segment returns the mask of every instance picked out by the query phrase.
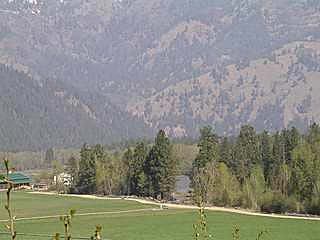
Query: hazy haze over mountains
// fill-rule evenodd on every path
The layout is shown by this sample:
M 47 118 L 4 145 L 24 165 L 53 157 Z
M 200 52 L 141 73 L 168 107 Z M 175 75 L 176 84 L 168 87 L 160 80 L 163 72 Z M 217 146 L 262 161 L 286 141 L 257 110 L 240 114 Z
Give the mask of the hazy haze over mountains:
M 78 146 L 84 142 L 111 142 L 141 136 L 147 136 L 159 128 L 164 128 L 173 137 L 195 136 L 200 125 L 213 124 L 219 134 L 233 134 L 243 124 L 250 123 L 260 130 L 266 128 L 273 131 L 293 125 L 302 128 L 312 121 L 320 122 L 320 8 L 320 2 L 316 0 L 115 0 L 57 0 L 45 1 L 1 0 L 0 5 L 0 65 L 0 94 L 0 145 L 6 149 L 44 148 L 52 146 Z

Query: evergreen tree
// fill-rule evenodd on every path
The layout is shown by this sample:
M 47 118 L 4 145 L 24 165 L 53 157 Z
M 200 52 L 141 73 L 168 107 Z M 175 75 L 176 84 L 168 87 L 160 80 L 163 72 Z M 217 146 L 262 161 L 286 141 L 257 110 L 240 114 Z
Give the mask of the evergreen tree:
M 291 181 L 291 188 L 292 192 L 298 196 L 301 201 L 311 201 L 313 193 L 315 189 L 316 184 L 314 172 L 315 162 L 315 156 L 313 152 L 312 153 L 312 148 L 310 144 L 305 143 L 298 146 L 293 152 L 293 171 Z
M 192 186 L 194 191 L 194 195 L 202 199 L 195 199 L 196 201 L 201 202 L 207 202 L 209 199 L 210 186 L 211 186 L 214 180 L 214 166 L 219 159 L 219 154 L 218 135 L 214 134 L 212 128 L 209 126 L 200 129 L 200 137 L 198 145 L 199 150 L 198 154 L 193 162 L 192 177 Z
M 199 151 L 199 152 L 193 163 L 193 169 L 195 170 L 203 168 L 209 163 L 211 162 L 218 161 L 219 157 L 218 152 L 219 152 L 218 143 L 218 137 L 215 133 L 214 135 L 212 128 L 210 126 L 206 126 L 200 130 L 200 137 L 198 145 Z
M 150 188 L 149 189 L 151 194 L 155 197 L 160 196 L 161 199 L 168 199 L 170 198 L 175 186 L 176 178 L 175 174 L 176 170 L 176 163 L 173 157 L 172 150 L 172 146 L 169 139 L 163 130 L 160 130 L 156 136 L 155 143 L 150 152 L 147 159 L 147 167 L 149 175 Z
M 122 158 L 125 167 L 126 175 L 126 194 L 129 195 L 131 194 L 131 183 L 133 179 L 132 176 L 134 165 L 133 159 L 134 161 L 133 153 L 130 147 L 124 152 L 123 159 Z
M 76 186 L 77 191 L 80 193 L 94 193 L 96 190 L 96 157 L 97 159 L 96 153 L 101 154 L 100 150 L 101 150 L 99 146 L 98 149 L 92 149 L 86 145 L 84 145 L 81 150 L 80 153 L 79 171 L 78 182 Z
M 67 166 L 67 173 L 71 175 L 71 182 L 70 191 L 73 192 L 74 192 L 75 189 L 74 189 L 78 181 L 79 169 L 79 163 L 78 159 L 77 159 L 73 156 L 72 156 L 68 159 Z
M 291 158 L 291 151 L 289 151 L 288 142 L 289 136 L 289 131 L 285 130 L 284 129 L 281 133 L 277 133 L 274 135 L 272 159 L 272 173 L 269 179 L 269 183 L 270 182 L 273 190 L 279 192 L 284 195 L 288 195 L 289 185 L 288 186 L 291 173 L 289 163 L 291 164 L 288 158 Z
M 48 149 L 45 153 L 45 163 L 47 167 L 51 167 L 52 163 L 54 160 L 54 152 L 53 148 Z
M 272 176 L 272 167 L 273 163 L 272 154 L 272 141 L 271 137 L 267 131 L 264 131 L 260 136 L 261 156 L 261 160 L 263 164 L 263 168 L 264 176 L 267 182 L 270 183 L 270 179 Z
M 318 142 L 320 142 L 320 128 L 319 124 L 313 123 L 310 127 L 308 132 L 307 139 L 309 143 L 313 146 Z
M 293 126 L 290 130 L 286 129 L 282 130 L 281 136 L 282 134 L 283 148 L 283 154 L 282 158 L 284 162 L 288 165 L 291 165 L 292 159 L 292 152 L 295 147 L 299 144 L 300 140 L 300 134 L 298 130 L 294 127 Z
M 240 182 L 243 183 L 245 178 L 249 177 L 251 169 L 257 165 L 261 165 L 261 158 L 259 142 L 258 137 L 253 126 L 246 125 L 241 127 L 240 133 L 237 139 L 235 149 L 235 165 L 233 170 L 236 174 Z
M 223 137 L 221 144 L 219 146 L 219 162 L 224 163 L 229 169 L 232 165 L 232 147 L 233 147 L 231 142 L 229 141 L 228 137 Z
M 148 189 L 148 184 L 146 174 L 150 173 L 145 171 L 147 171 L 146 166 L 146 161 L 148 153 L 148 148 L 145 142 L 142 141 L 138 143 L 137 144 L 134 150 L 133 157 L 131 164 L 130 163 L 131 180 L 130 184 L 131 194 L 142 196 L 146 195 L 148 192 L 147 187 Z

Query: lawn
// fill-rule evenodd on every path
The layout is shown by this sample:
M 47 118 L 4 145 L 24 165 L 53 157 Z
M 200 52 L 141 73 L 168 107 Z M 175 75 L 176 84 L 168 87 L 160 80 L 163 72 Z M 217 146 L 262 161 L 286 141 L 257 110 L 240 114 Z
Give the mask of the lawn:
M 90 236 L 97 224 L 103 225 L 103 235 L 106 239 L 119 240 L 179 240 L 192 239 L 193 230 L 192 225 L 197 221 L 197 212 L 190 210 L 169 210 L 159 211 L 128 212 L 118 213 L 109 213 L 104 215 L 84 216 L 75 216 L 73 223 L 73 230 L 74 236 Z M 207 212 L 208 217 L 209 229 L 213 236 L 213 239 L 221 240 L 232 239 L 232 229 L 234 225 L 238 225 L 241 230 L 241 239 L 248 240 L 255 240 L 257 235 L 260 230 L 267 230 L 269 233 L 262 239 L 283 240 L 320 240 L 320 222 L 315 221 L 297 220 L 278 219 L 217 212 Z M 38 195 L 22 192 L 15 192 L 13 196 L 15 213 L 17 218 L 56 215 L 63 214 L 69 209 L 77 209 L 77 213 L 106 212 L 111 212 L 151 208 L 155 207 L 148 205 L 144 205 L 130 201 L 120 200 L 101 200 L 85 199 L 74 197 L 69 197 Z M 64 231 L 58 217 L 46 219 L 36 220 L 25 220 L 17 222 L 17 229 L 18 233 L 30 233 L 51 234 Z M 1 204 L 0 215 L 0 220 L 6 219 L 6 213 L 3 208 L 4 206 L 5 195 L 1 192 L 0 197 Z M 19 236 L 18 240 L 45 239 L 50 239 L 43 237 L 35 237 Z M 9 239 L 3 235 L 0 235 L 0 240 Z M 0 228 L 0 232 L 4 232 L 6 228 Z M 2 221 L 0 225 L 5 225 Z

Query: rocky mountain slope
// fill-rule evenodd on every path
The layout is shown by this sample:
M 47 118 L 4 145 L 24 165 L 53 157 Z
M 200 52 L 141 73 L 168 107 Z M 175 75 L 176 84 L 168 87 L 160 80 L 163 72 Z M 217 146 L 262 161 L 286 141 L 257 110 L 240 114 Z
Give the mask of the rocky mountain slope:
M 101 109 L 112 104 L 117 114 L 124 114 L 128 120 L 121 128 L 126 128 L 131 121 L 141 121 L 140 126 L 147 125 L 153 131 L 160 127 L 166 129 L 172 135 L 178 137 L 195 135 L 200 125 L 211 124 L 215 126 L 218 132 L 231 134 L 238 130 L 240 124 L 251 123 L 259 129 L 266 128 L 273 130 L 292 125 L 296 125 L 301 128 L 311 121 L 320 121 L 319 116 L 317 91 L 319 87 L 320 2 L 315 0 L 137 0 L 9 0 L 0 2 L 0 63 L 28 73 L 35 82 L 45 78 L 48 83 L 58 81 L 63 88 L 72 88 L 75 93 L 89 92 L 99 97 L 99 101 L 92 101 L 92 109 Z M 101 118 L 106 129 L 114 129 L 105 118 Z M 80 94 L 84 102 L 89 101 L 87 95 Z M 118 119 L 115 114 L 111 119 Z M 133 137 L 132 133 L 124 136 Z
M 231 134 L 238 130 L 243 123 L 253 124 L 260 131 L 266 128 L 273 131 L 280 129 L 285 126 L 296 126 L 303 130 L 311 122 L 320 122 L 320 97 L 319 93 L 320 89 L 320 42 L 297 42 L 287 45 L 273 52 L 269 58 L 261 58 L 250 61 L 244 66 L 233 64 L 218 68 L 194 78 L 182 81 L 161 91 L 146 99 L 139 101 L 128 106 L 128 111 L 135 115 L 144 118 L 145 122 L 151 126 L 157 126 L 166 127 L 168 132 L 177 137 L 181 137 L 187 134 L 189 129 L 194 129 L 198 125 L 209 123 L 214 123 L 217 131 L 227 134 Z

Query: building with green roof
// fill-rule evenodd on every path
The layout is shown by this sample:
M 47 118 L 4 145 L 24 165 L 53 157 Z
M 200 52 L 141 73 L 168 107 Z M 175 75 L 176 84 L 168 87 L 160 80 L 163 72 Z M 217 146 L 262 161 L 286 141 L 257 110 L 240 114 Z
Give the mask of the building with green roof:
M 9 173 L 9 180 L 13 182 L 14 186 L 14 188 L 19 188 L 23 186 L 30 186 L 32 181 L 31 177 L 28 176 L 20 172 L 12 172 L 14 173 Z M 6 184 L 4 180 L 0 180 L 0 188 L 5 188 L 6 186 Z

